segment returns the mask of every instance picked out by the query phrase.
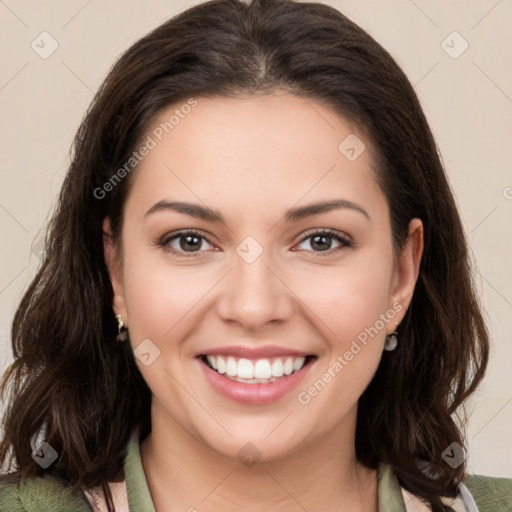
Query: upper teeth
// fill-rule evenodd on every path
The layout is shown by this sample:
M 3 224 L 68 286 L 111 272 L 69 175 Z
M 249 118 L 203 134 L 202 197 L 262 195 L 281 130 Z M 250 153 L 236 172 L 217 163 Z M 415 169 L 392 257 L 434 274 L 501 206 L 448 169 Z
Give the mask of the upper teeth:
M 305 361 L 305 357 L 291 357 L 283 358 L 251 360 L 243 358 L 238 359 L 231 356 L 230 357 L 209 355 L 207 357 L 209 363 L 218 373 L 245 379 L 267 379 L 273 377 L 281 377 L 284 375 L 289 375 L 295 371 L 300 370 L 304 365 Z

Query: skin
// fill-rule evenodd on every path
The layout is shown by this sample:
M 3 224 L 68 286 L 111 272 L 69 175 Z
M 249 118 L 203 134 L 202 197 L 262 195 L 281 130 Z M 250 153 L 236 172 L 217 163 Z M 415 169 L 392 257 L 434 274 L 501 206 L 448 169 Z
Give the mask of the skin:
M 113 311 L 122 315 L 134 349 L 147 338 L 159 348 L 161 354 L 148 366 L 136 361 L 152 392 L 152 432 L 141 444 L 141 457 L 156 510 L 238 511 L 249 508 L 255 511 L 352 510 L 377 511 L 377 473 L 356 461 L 354 442 L 357 402 L 379 365 L 386 335 L 393 332 L 404 316 L 413 294 L 423 249 L 423 229 L 420 219 L 413 219 L 400 258 L 393 252 L 388 203 L 377 183 L 368 141 L 352 125 L 325 106 L 278 91 L 271 94 L 242 98 L 199 99 L 196 107 L 138 164 L 126 203 L 120 243 L 111 241 L 109 219 L 105 219 L 105 254 L 114 291 Z M 238 404 L 219 395 L 208 384 L 195 357 L 202 349 L 241 344 L 252 346 L 273 344 L 314 354 L 318 357 L 299 387 L 276 402 L 265 405 Z M 311 387 L 350 347 L 359 334 L 392 309 L 394 317 L 353 357 L 307 405 L 298 402 L 298 393 Z M 192 202 L 220 211 L 227 221 L 225 226 L 166 209 L 145 215 L 154 204 L 163 200 Z M 286 209 L 340 197 L 358 204 L 370 218 L 351 208 L 336 209 L 292 222 L 284 222 Z M 167 244 L 191 258 L 177 256 L 157 243 L 164 235 L 196 228 L 206 237 L 187 252 L 184 238 L 175 238 Z M 354 161 L 349 161 L 337 147 L 351 133 L 365 143 L 367 149 Z M 248 235 L 254 238 L 264 251 L 250 264 L 235 251 Z M 305 236 L 329 228 L 353 241 L 348 247 L 331 237 L 324 248 Z M 249 441 L 258 449 L 261 459 L 251 468 L 242 463 L 236 453 Z M 174 105 L 162 112 L 152 128 L 169 119 L 178 106 Z

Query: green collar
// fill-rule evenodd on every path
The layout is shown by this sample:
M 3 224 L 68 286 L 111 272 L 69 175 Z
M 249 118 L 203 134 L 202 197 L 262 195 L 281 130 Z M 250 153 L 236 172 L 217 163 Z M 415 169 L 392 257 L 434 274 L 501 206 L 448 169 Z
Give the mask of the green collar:
M 132 435 L 127 446 L 124 465 L 125 477 L 127 491 L 128 503 L 130 512 L 156 512 L 153 503 L 141 461 L 139 432 L 138 428 Z
M 35 511 L 40 512 L 56 512 L 60 511 L 91 512 L 92 508 L 84 494 L 71 492 L 67 482 L 60 477 L 48 475 L 32 478 L 22 478 L 18 486 L 16 482 L 0 484 L 0 510 L 9 510 L 13 512 Z M 491 477 L 479 475 L 468 475 L 465 484 L 460 486 L 467 511 L 494 512 L 500 510 L 511 510 L 510 505 L 512 501 L 512 479 Z M 128 504 L 130 512 L 156 512 L 154 507 L 142 464 L 140 452 L 140 437 L 136 430 L 128 442 L 125 452 L 124 465 Z M 378 467 L 378 502 L 379 512 L 407 512 L 400 485 L 390 466 L 381 463 Z
M 140 441 L 138 431 L 135 431 L 130 440 L 127 446 L 124 465 L 128 502 L 130 512 L 156 512 L 154 507 L 142 464 L 140 452 Z M 379 512 L 406 512 L 406 508 L 400 486 L 396 477 L 389 466 L 381 463 L 378 468 L 378 500 Z

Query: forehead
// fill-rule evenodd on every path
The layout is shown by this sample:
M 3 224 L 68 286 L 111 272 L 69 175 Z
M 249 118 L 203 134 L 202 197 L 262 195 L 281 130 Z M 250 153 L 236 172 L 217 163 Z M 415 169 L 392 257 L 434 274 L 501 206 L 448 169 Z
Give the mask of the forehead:
M 331 109 L 321 103 L 282 92 L 247 97 L 196 98 L 177 103 L 163 110 L 153 122 L 144 137 L 145 142 L 151 140 L 152 148 L 136 167 L 133 191 L 148 207 L 164 197 L 168 199 L 187 197 L 192 200 L 203 199 L 207 202 L 244 205 L 261 208 L 271 204 L 287 207 L 297 203 L 329 198 L 342 197 L 376 206 L 384 199 L 376 181 L 369 143 L 357 129 Z

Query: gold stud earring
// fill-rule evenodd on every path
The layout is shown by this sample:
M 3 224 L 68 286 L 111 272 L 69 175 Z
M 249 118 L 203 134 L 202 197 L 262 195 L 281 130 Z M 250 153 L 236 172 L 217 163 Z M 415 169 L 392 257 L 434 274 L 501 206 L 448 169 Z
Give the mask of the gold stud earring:
M 124 323 L 120 314 L 115 315 L 118 323 L 118 333 L 116 337 L 116 341 L 123 342 L 127 340 L 128 336 L 128 331 L 126 327 L 125 328 Z

